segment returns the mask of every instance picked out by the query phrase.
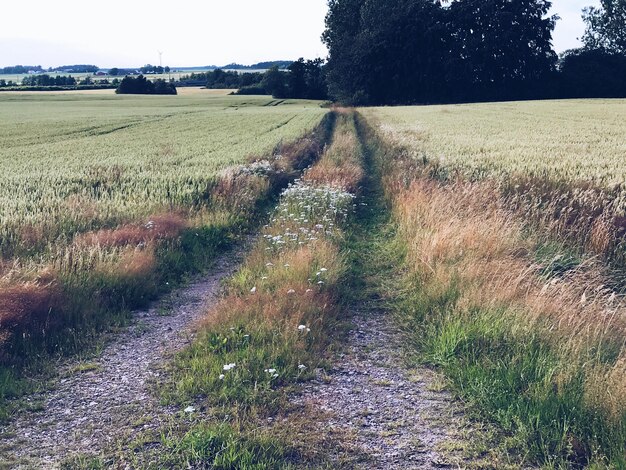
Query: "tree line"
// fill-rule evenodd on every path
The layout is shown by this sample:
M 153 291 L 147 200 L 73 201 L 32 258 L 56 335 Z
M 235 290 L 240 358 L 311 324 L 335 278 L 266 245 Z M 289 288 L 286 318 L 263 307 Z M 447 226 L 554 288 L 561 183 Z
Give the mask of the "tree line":
M 39 73 L 48 72 L 95 73 L 100 69 L 97 66 L 89 64 L 76 64 L 74 65 L 66 65 L 55 67 L 50 67 L 46 70 L 39 65 L 35 66 L 27 65 L 21 65 L 9 66 L 0 68 L 0 74 L 9 74 L 7 75 L 16 74 L 27 74 L 31 72 Z
M 626 96 L 626 0 L 602 0 L 602 7 L 584 9 L 584 17 L 587 27 L 583 48 L 566 52 L 560 59 L 552 48 L 552 35 L 558 16 L 547 16 L 551 6 L 550 0 L 396 0 L 392 2 L 381 0 L 330 0 L 323 39 L 329 50 L 329 59 L 324 71 L 330 97 L 353 104 L 388 104 L 478 101 L 594 96 Z
M 177 90 L 173 83 L 168 82 L 162 79 L 158 79 L 153 81 L 147 79 L 142 75 L 135 77 L 127 76 L 123 79 L 121 81 L 115 92 L 117 94 L 138 94 L 161 95 L 177 95 Z

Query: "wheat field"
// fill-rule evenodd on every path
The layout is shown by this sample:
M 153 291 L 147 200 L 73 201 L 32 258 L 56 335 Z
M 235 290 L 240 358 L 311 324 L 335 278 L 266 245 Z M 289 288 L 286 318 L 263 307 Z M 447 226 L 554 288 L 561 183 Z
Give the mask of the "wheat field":
M 0 254 L 10 255 L 25 236 L 30 239 L 34 231 L 43 243 L 79 232 L 126 223 L 163 210 L 188 209 L 201 203 L 208 186 L 220 169 L 246 161 L 248 157 L 268 155 L 280 142 L 292 141 L 317 125 L 326 112 L 315 102 L 278 101 L 263 97 L 241 97 L 195 93 L 175 97 L 60 94 L 0 95 L 0 160 L 2 167 L 0 178 Z

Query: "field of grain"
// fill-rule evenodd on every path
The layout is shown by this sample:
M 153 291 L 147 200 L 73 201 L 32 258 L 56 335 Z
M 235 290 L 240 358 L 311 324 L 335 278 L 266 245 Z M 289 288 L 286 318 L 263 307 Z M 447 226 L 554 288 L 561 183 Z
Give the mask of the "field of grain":
M 487 422 L 496 423 L 510 440 L 500 444 L 507 458 L 514 456 L 512 469 L 538 465 L 547 468 L 624 468 L 626 425 L 626 374 L 624 271 L 626 267 L 625 193 L 626 165 L 626 102 L 622 100 L 575 100 L 370 109 L 363 110 L 383 175 L 383 185 L 393 213 L 395 241 L 402 274 L 390 302 L 409 333 L 411 345 L 424 361 L 444 371 L 452 388 L 474 406 Z
M 585 181 L 604 186 L 612 187 L 626 184 L 626 100 L 564 100 L 560 101 L 541 101 L 388 108 L 373 108 L 364 110 L 364 114 L 378 122 L 381 130 L 391 142 L 411 149 L 416 156 L 425 156 L 448 168 L 457 169 L 467 176 L 474 177 L 520 174 L 570 181 Z
M 578 249 L 600 255 L 622 270 L 626 265 L 626 162 L 626 100 L 563 100 L 546 101 L 364 109 L 364 114 L 385 142 L 416 162 L 429 167 L 432 174 L 441 180 L 491 181 L 507 204 L 527 220 L 553 236 L 576 245 Z
M 0 359 L 14 360 L 25 349 L 78 350 L 129 308 L 142 305 L 188 275 L 204 270 L 230 241 L 241 236 L 260 216 L 259 208 L 300 169 L 300 160 L 309 161 L 325 143 L 328 118 L 318 102 L 274 100 L 266 97 L 237 97 L 200 90 L 178 96 L 124 96 L 76 93 L 0 95 L 0 294 Z
M 190 208 L 200 203 L 207 186 L 221 169 L 245 161 L 247 157 L 265 155 L 280 143 L 294 140 L 315 126 L 326 112 L 315 102 L 280 102 L 267 98 L 218 96 L 200 93 L 170 97 L 157 97 L 61 94 L 0 95 L 0 159 L 3 171 L 0 177 L 0 251 L 4 257 L 18 251 L 27 230 L 29 242 L 27 248 L 32 248 L 32 233 L 40 233 L 42 243 L 82 231 L 134 221 L 153 213 L 174 208 Z

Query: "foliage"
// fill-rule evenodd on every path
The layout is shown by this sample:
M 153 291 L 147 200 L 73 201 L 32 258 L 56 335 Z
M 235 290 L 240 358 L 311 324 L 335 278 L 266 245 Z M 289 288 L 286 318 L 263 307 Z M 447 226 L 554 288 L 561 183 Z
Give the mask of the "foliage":
M 601 0 L 600 7 L 589 7 L 584 10 L 583 18 L 586 24 L 586 30 L 583 39 L 586 47 L 590 49 L 604 49 L 610 52 L 619 54 L 626 55 L 626 0 Z
M 626 98 L 626 54 L 621 54 L 602 49 L 592 49 L 582 48 L 566 51 L 561 57 L 559 63 L 561 90 L 562 96 L 576 98 L 587 97 Z
M 453 1 L 449 6 L 426 0 L 403 0 L 392 4 L 379 0 L 330 0 L 323 39 L 329 49 L 328 78 L 333 98 L 352 103 L 392 104 L 418 102 L 500 99 L 531 95 L 538 81 L 551 71 L 556 60 L 550 44 L 555 18 L 545 16 L 552 3 L 545 0 L 526 0 L 515 2 L 500 0 Z
M 176 88 L 173 84 L 160 79 L 153 81 L 146 79 L 142 74 L 137 77 L 126 76 L 121 82 L 116 90 L 116 94 L 130 94 L 173 95 L 177 94 Z
M 0 73 L 5 74 L 26 74 L 32 71 L 39 72 L 43 72 L 42 66 L 16 65 L 14 66 L 9 66 L 0 68 Z
M 77 84 L 76 80 L 71 76 L 52 76 L 45 74 L 39 75 L 32 75 L 25 77 L 22 81 L 22 86 L 33 86 L 37 87 L 50 86 L 72 86 Z
M 82 64 L 76 64 L 74 65 L 66 65 L 50 68 L 47 70 L 50 72 L 55 72 L 76 73 L 95 73 L 100 69 L 96 65 Z
M 167 73 L 171 70 L 169 66 L 162 67 L 164 66 L 154 66 L 150 64 L 147 64 L 140 68 L 140 72 L 143 74 L 160 74 Z
M 262 73 L 254 72 L 241 72 L 219 69 L 206 72 L 194 73 L 183 76 L 179 80 L 181 84 L 187 84 L 200 83 L 210 89 L 237 89 L 249 87 L 259 86 L 263 77 Z M 265 93 L 257 93 L 260 94 L 267 94 Z
M 297 61 L 292 63 L 289 67 L 287 72 L 281 71 L 276 66 L 265 72 L 261 85 L 269 94 L 276 98 L 290 98 L 323 100 L 328 98 L 324 66 L 324 62 L 321 58 L 305 61 L 302 57 Z

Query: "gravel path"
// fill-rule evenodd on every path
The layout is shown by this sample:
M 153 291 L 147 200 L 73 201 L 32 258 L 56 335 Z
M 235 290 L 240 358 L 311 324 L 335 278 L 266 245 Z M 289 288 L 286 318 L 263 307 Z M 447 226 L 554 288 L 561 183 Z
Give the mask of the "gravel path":
M 121 437 L 127 437 L 149 428 L 156 428 L 169 415 L 181 410 L 163 408 L 149 391 L 149 381 L 159 376 L 159 369 L 167 355 L 189 343 L 192 336 L 190 326 L 206 312 L 206 304 L 215 299 L 220 287 L 220 281 L 231 274 L 237 265 L 238 257 L 230 253 L 220 259 L 209 275 L 171 294 L 148 310 L 135 312 L 132 326 L 118 335 L 107 346 L 99 357 L 87 364 L 71 363 L 63 366 L 58 383 L 53 390 L 27 398 L 33 403 L 43 402 L 43 410 L 35 412 L 23 412 L 0 433 L 0 468 L 57 468 L 61 460 L 78 453 L 96 454 L 114 443 Z
M 345 466 L 345 462 L 351 462 L 348 467 L 393 470 L 398 469 L 427 469 L 448 467 L 451 463 L 441 450 L 451 443 L 458 441 L 464 426 L 463 414 L 448 392 L 441 390 L 441 378 L 426 368 L 409 369 L 403 356 L 402 334 L 394 328 L 391 320 L 382 313 L 356 313 L 353 319 L 353 327 L 347 339 L 344 353 L 328 376 L 305 387 L 303 398 L 307 406 L 322 411 L 327 421 L 318 424 L 332 434 L 350 436 L 349 455 L 334 455 L 337 466 Z

